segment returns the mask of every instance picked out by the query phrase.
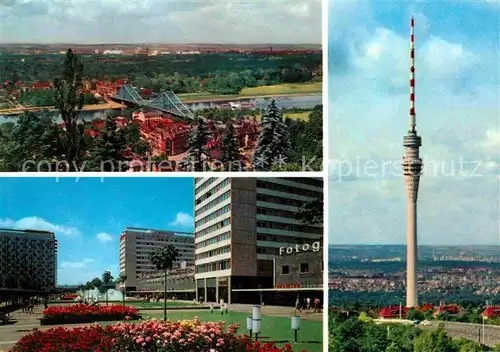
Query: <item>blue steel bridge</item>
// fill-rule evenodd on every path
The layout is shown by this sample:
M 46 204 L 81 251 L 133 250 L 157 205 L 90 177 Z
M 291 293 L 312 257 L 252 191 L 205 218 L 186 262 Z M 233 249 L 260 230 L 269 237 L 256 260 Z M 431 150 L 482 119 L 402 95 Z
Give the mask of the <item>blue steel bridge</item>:
M 152 109 L 167 113 L 180 118 L 194 119 L 195 115 L 190 109 L 188 109 L 174 93 L 170 91 L 163 92 L 155 98 L 151 100 L 143 99 L 137 91 L 132 85 L 123 85 L 115 95 L 111 97 L 112 100 L 118 103 L 129 106 L 138 106 Z

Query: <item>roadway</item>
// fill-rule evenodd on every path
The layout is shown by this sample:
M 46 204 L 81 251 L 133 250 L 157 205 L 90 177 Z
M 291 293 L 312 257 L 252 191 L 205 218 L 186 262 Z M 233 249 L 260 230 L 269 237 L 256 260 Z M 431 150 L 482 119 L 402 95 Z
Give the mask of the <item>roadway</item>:
M 44 106 L 42 107 L 20 107 L 5 109 L 0 109 L 0 115 L 6 115 L 4 116 L 14 115 L 18 115 L 24 112 L 32 112 L 48 110 L 49 111 L 57 111 L 54 106 Z M 94 111 L 105 110 L 120 109 L 124 107 L 124 105 L 113 102 L 108 102 L 104 104 L 92 104 L 83 106 L 82 111 Z
M 462 323 L 452 322 L 447 322 L 431 321 L 429 326 L 424 326 L 423 324 L 422 328 L 434 329 L 438 327 L 440 323 L 444 324 L 444 327 L 448 335 L 454 338 L 462 338 L 478 342 L 479 340 L 479 336 L 481 336 L 481 343 L 487 346 L 492 347 L 500 343 L 500 326 L 490 325 L 484 325 L 484 338 L 483 335 L 483 325 L 481 324 Z
M 443 324 L 448 335 L 453 338 L 462 338 L 478 342 L 481 335 L 481 343 L 490 347 L 493 347 L 500 343 L 500 326 L 490 325 L 484 325 L 484 334 L 485 338 L 483 340 L 483 325 L 481 324 L 464 323 L 454 322 L 432 321 L 428 321 L 428 322 L 415 325 L 416 327 L 427 330 L 436 330 L 440 324 Z M 380 323 L 395 323 L 412 324 L 412 322 L 407 320 L 391 319 L 376 319 L 375 322 Z

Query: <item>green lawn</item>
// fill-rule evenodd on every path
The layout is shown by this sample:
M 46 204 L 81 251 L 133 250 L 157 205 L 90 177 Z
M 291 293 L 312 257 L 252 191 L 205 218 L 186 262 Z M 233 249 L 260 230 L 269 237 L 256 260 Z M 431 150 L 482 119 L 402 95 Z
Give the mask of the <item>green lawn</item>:
M 307 122 L 309 119 L 309 113 L 310 115 L 311 111 L 304 111 L 302 112 L 287 112 L 283 113 L 283 115 L 286 119 L 287 118 L 294 120 L 302 120 Z M 261 119 L 261 115 L 259 114 L 257 114 L 255 115 L 258 121 L 262 120 Z
M 318 321 L 301 321 L 301 328 L 298 333 L 298 344 L 292 343 L 293 339 L 293 333 L 290 328 L 290 318 L 267 316 L 263 316 L 261 328 L 260 340 L 265 341 L 275 341 L 279 347 L 288 343 L 292 344 L 294 351 L 304 350 L 308 352 L 318 352 L 322 351 L 322 322 Z M 190 320 L 197 316 L 200 320 L 205 322 L 212 321 L 223 321 L 227 323 L 239 324 L 241 327 L 238 332 L 241 334 L 247 334 L 246 325 L 246 319 L 250 314 L 235 312 L 230 312 L 226 315 L 221 316 L 217 310 L 212 313 L 209 311 L 172 311 L 168 312 L 168 319 L 173 321 L 182 320 Z M 164 314 L 158 313 L 149 317 L 153 318 L 162 319 Z
M 127 300 L 126 305 L 131 307 L 144 310 L 145 309 L 152 309 L 161 308 L 165 307 L 163 302 L 138 302 L 128 301 Z M 184 302 L 167 302 L 167 308 L 172 307 L 189 307 L 196 306 L 196 304 Z

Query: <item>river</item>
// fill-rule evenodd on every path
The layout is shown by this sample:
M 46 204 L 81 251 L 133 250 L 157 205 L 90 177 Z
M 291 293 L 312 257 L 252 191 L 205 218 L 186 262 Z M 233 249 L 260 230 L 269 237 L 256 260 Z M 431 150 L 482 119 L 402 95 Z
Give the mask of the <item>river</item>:
M 300 108 L 301 109 L 312 109 L 314 106 L 322 104 L 322 94 L 316 94 L 312 95 L 295 95 L 271 98 L 273 97 L 263 97 L 255 99 L 251 98 L 247 99 L 239 99 L 238 102 L 243 103 L 252 101 L 256 101 L 256 109 L 260 110 L 266 108 L 269 103 L 274 99 L 278 107 L 282 109 Z M 217 101 L 189 103 L 184 103 L 187 107 L 193 111 L 209 108 L 212 108 L 232 100 L 224 101 Z M 92 111 L 83 111 L 79 114 L 81 118 L 88 121 L 95 119 L 104 117 L 108 113 L 112 112 L 114 110 L 96 110 Z M 0 123 L 12 121 L 18 116 L 16 115 L 12 115 L 8 116 L 0 116 Z M 47 113 L 57 121 L 60 121 L 60 113 L 53 111 Z

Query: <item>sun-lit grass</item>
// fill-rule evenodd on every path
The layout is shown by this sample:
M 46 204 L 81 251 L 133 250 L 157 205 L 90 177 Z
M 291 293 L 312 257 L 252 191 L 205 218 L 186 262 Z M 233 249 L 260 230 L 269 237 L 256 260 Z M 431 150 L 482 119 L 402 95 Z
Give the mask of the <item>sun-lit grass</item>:
M 208 100 L 228 100 L 248 97 L 267 96 L 294 95 L 314 94 L 322 92 L 322 82 L 316 82 L 314 83 L 288 84 L 282 84 L 276 85 L 245 88 L 238 94 L 227 95 L 213 94 L 207 92 L 191 93 L 182 93 L 176 95 L 184 102 L 188 102 Z
M 244 88 L 240 93 L 241 96 L 247 96 L 284 95 L 305 94 L 322 93 L 322 82 L 316 82 L 314 83 L 290 84 L 283 84 L 267 86 L 263 86 L 247 88 Z
M 301 112 L 294 112 L 296 113 L 289 112 L 291 113 L 286 112 L 283 114 L 285 118 L 289 118 L 293 120 L 299 120 L 308 121 L 310 112 L 312 111 L 305 111 Z M 256 114 L 256 118 L 259 122 L 261 120 L 261 116 L 260 114 Z
M 239 334 L 244 334 L 248 333 L 246 329 L 246 320 L 249 314 L 238 312 L 231 312 L 221 316 L 217 310 L 212 313 L 209 311 L 168 311 L 168 319 L 173 321 L 184 320 L 192 320 L 196 315 L 202 322 L 217 321 L 223 321 L 230 324 L 240 324 Z M 275 341 L 279 347 L 293 342 L 293 335 L 290 318 L 286 317 L 262 316 L 260 340 L 265 341 Z M 299 351 L 304 350 L 308 352 L 318 352 L 322 351 L 322 321 L 316 321 L 302 320 L 300 329 L 298 333 L 298 344 L 292 343 L 294 351 Z M 162 319 L 163 315 L 160 313 L 150 316 L 158 319 Z

